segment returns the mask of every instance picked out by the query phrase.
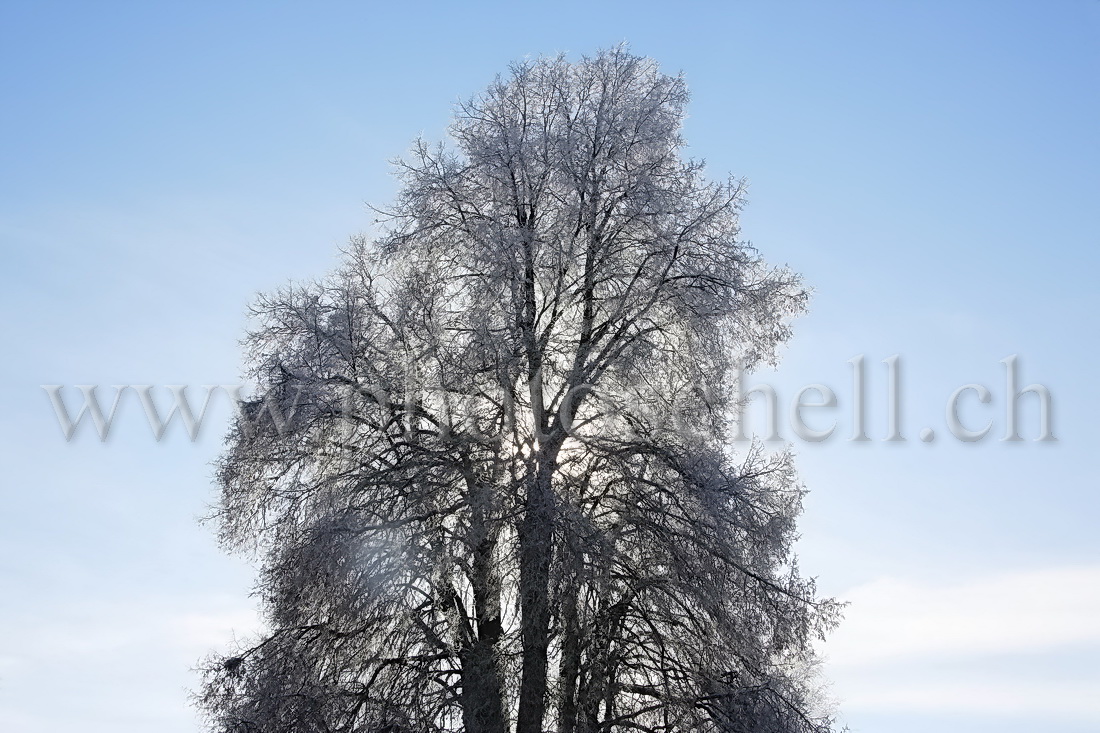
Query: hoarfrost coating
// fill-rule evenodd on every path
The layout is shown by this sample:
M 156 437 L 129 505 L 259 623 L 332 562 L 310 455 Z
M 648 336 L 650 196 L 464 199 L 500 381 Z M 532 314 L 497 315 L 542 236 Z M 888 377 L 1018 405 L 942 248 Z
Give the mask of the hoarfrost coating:
M 467 733 L 621 731 L 827 731 L 833 721 L 817 704 L 810 641 L 836 623 L 840 604 L 816 598 L 813 582 L 798 575 L 791 549 L 803 491 L 787 454 L 731 449 L 729 417 L 737 363 L 771 363 L 807 297 L 796 275 L 767 265 L 738 235 L 744 184 L 705 180 L 701 163 L 682 159 L 680 130 L 688 95 L 683 79 L 662 74 L 655 62 L 618 48 L 572 64 L 562 57 L 523 62 L 457 110 L 448 146 L 419 142 L 398 170 L 403 184 L 380 240 L 353 239 L 341 267 L 323 282 L 280 290 L 258 299 L 245 353 L 260 394 L 254 406 L 296 404 L 291 430 L 239 425 L 220 464 L 221 501 L 215 516 L 226 548 L 257 552 L 263 564 L 258 587 L 272 632 L 208 661 L 202 703 L 217 731 L 463 731 Z M 349 386 L 374 406 L 349 420 L 343 406 Z

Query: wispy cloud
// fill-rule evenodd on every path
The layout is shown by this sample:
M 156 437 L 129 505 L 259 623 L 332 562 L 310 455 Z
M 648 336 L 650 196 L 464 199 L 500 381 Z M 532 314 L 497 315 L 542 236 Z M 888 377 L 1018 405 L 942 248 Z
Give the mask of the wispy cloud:
M 1100 566 L 1081 566 L 1004 574 L 967 583 L 926 584 L 887 578 L 857 587 L 842 597 L 851 602 L 844 622 L 824 648 L 832 666 L 846 666 L 898 661 L 915 657 L 936 657 L 995 653 L 1030 652 L 1077 644 L 1100 643 Z
M 244 638 L 263 627 L 251 605 L 241 598 L 221 597 L 177 598 L 132 596 L 109 603 L 75 602 L 70 606 L 46 609 L 44 613 L 8 615 L 0 639 L 0 729 L 40 733 L 58 730 L 59 720 L 85 731 L 154 729 L 170 733 L 195 729 L 194 713 L 189 711 L 188 691 L 196 688 L 199 680 L 193 669 L 207 653 L 226 649 L 234 638 Z M 44 705 L 45 695 L 50 695 L 50 705 Z
M 1007 573 L 966 582 L 922 583 L 886 578 L 862 585 L 843 595 L 851 603 L 844 623 L 822 649 L 827 658 L 827 673 L 844 710 L 964 712 L 1003 715 L 1036 715 L 1100 721 L 1100 675 L 1090 668 L 1079 669 L 1081 651 L 1094 647 L 1100 652 L 1100 566 L 1077 566 Z
M 860 675 L 849 682 L 859 682 L 859 687 L 844 695 L 841 703 L 842 709 L 899 713 L 909 712 L 964 713 L 1007 717 L 1030 716 L 1052 719 L 1066 718 L 1100 721 L 1100 679 L 1078 680 L 1071 682 L 1045 683 L 1041 680 L 1021 680 L 1016 682 L 956 679 L 947 681 L 931 679 L 919 684 L 891 685 L 880 676 Z

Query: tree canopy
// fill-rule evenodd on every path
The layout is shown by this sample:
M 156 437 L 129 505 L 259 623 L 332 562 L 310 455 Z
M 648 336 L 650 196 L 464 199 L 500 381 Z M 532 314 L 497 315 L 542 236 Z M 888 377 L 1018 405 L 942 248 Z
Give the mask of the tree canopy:
M 257 299 L 245 357 L 257 397 L 244 404 L 219 467 L 220 501 L 215 513 L 224 546 L 260 557 L 259 593 L 270 630 L 209 662 L 200 699 L 214 731 L 280 733 L 504 733 L 658 731 L 827 731 L 833 724 L 816 699 L 811 641 L 837 622 L 838 603 L 817 598 L 813 582 L 798 573 L 792 548 L 803 492 L 788 455 L 752 445 L 737 452 L 730 439 L 736 365 L 771 362 L 807 298 L 798 276 L 765 263 L 738 231 L 744 184 L 705 178 L 702 164 L 682 156 L 681 126 L 688 94 L 682 77 L 663 74 L 655 62 L 618 48 L 573 63 L 560 56 L 520 62 L 456 111 L 448 144 L 418 143 L 399 169 L 402 186 L 379 238 L 353 238 L 338 269 L 322 281 L 279 289 Z

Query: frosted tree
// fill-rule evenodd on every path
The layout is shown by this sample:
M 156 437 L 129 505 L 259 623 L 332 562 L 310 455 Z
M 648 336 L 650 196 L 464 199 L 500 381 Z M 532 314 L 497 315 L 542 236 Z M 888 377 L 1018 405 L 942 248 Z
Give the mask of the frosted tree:
M 806 296 L 796 275 L 766 265 L 738 233 L 743 184 L 707 181 L 700 163 L 683 158 L 680 131 L 688 95 L 682 78 L 662 74 L 654 62 L 618 48 L 572 64 L 562 57 L 524 61 L 456 111 L 448 145 L 418 144 L 399 170 L 403 186 L 378 240 L 353 239 L 338 270 L 323 281 L 261 296 L 247 343 L 247 363 L 259 393 L 243 409 L 220 466 L 221 499 L 215 514 L 225 547 L 260 557 L 259 593 L 270 632 L 208 662 L 201 701 L 214 731 L 275 733 L 705 731 L 827 731 L 833 724 L 817 702 L 810 642 L 837 622 L 838 607 L 798 574 L 791 547 L 803 492 L 786 454 L 730 448 L 734 364 L 772 362 Z

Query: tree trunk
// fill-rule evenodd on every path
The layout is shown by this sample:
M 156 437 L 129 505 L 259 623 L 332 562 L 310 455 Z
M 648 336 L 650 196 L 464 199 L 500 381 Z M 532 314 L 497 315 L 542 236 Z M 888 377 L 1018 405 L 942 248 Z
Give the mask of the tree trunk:
M 490 490 L 475 481 L 470 481 L 471 495 L 471 525 L 469 541 L 472 547 L 471 581 L 474 598 L 475 635 L 460 653 L 462 688 L 461 701 L 465 733 L 507 733 L 507 723 L 504 710 L 503 693 L 497 650 L 502 633 L 500 576 L 496 562 L 497 534 L 490 525 L 488 506 L 492 503 Z
M 562 642 L 558 718 L 558 733 L 574 733 L 576 729 L 577 707 L 576 700 L 581 658 L 581 643 L 578 612 L 578 593 L 579 575 L 576 558 L 569 558 L 574 570 L 568 576 L 567 582 L 561 602 L 562 612 Z M 569 548 L 563 548 L 564 552 L 574 552 Z
M 463 651 L 461 658 L 462 669 L 461 676 L 462 691 L 461 696 L 462 714 L 465 733 L 507 733 L 507 728 L 502 701 L 502 686 L 495 654 L 496 639 L 480 638 Z M 496 621 L 498 639 L 500 623 L 499 617 Z
M 548 653 L 550 624 L 549 580 L 555 519 L 555 509 L 552 488 L 552 479 L 556 466 L 557 450 L 561 443 L 555 439 L 542 451 L 537 470 L 528 484 L 524 518 L 519 531 L 520 553 L 520 591 L 522 658 L 522 673 L 516 733 L 543 733 L 548 685 Z

